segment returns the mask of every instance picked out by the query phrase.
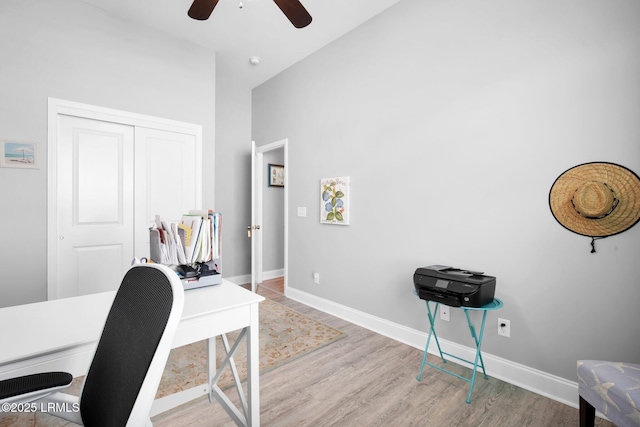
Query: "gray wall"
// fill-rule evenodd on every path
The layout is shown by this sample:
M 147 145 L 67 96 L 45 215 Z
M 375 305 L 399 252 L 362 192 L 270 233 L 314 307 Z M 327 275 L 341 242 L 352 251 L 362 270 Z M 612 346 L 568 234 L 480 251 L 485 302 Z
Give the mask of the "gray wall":
M 556 222 L 548 209 L 548 192 L 556 177 L 571 166 L 590 161 L 614 161 L 640 173 L 640 3 L 634 0 L 448 1 L 405 0 L 253 90 L 252 131 L 254 140 L 269 141 L 289 138 L 290 217 L 289 286 L 349 307 L 426 332 L 426 309 L 412 292 L 412 272 L 418 267 L 437 263 L 484 271 L 498 278 L 496 296 L 504 300 L 505 308 L 489 315 L 483 351 L 573 381 L 577 359 L 588 358 L 640 362 L 639 323 L 640 227 L 597 242 L 597 254 L 590 254 L 589 239 L 567 231 Z M 318 215 L 320 178 L 350 175 L 353 208 L 350 226 L 320 225 Z M 442 337 L 471 347 L 461 312 L 454 310 L 451 321 L 439 331 Z M 497 316 L 511 320 L 511 339 L 497 336 Z M 306 219 L 295 215 L 298 206 L 308 207 Z M 312 271 L 320 272 L 320 285 L 313 284 Z
M 251 158 L 250 154 L 251 140 L 251 90 L 228 69 L 223 61 L 218 61 L 216 71 L 216 165 L 215 169 L 216 195 L 215 209 L 223 214 L 223 243 L 222 268 L 223 276 L 235 280 L 249 282 L 251 269 L 250 240 L 247 236 L 246 228 L 251 222 Z M 263 236 L 265 247 L 263 254 L 263 271 L 282 269 L 284 265 L 284 224 L 282 220 L 283 212 L 284 194 L 281 188 L 268 188 L 265 179 L 263 221 L 265 225 Z M 283 163 L 284 149 L 265 153 L 265 163 Z M 257 146 L 275 141 L 263 140 L 256 140 Z
M 250 240 L 247 236 L 246 228 L 251 222 L 251 178 L 251 91 L 228 70 L 223 62 L 218 61 L 216 72 L 216 162 L 215 166 L 216 200 L 215 209 L 223 214 L 222 277 L 228 277 L 250 274 L 251 269 L 250 248 Z
M 0 249 L 0 268 L 4 276 L 0 282 L 0 307 L 46 300 L 47 150 L 47 98 L 51 97 L 203 125 L 203 207 L 210 207 L 214 205 L 215 71 L 216 62 L 214 52 L 111 17 L 98 9 L 75 0 L 2 0 L 0 7 L 0 50 L 3 59 L 0 68 L 0 137 L 37 141 L 40 145 L 40 170 L 0 168 L 0 231 L 3 243 Z

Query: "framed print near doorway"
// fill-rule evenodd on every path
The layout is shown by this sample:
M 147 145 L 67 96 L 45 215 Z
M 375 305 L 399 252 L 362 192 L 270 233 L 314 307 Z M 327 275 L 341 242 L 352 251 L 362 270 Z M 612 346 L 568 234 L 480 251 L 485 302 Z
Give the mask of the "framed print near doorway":
M 272 186 L 279 187 L 284 187 L 284 166 L 275 164 L 269 164 L 268 170 L 269 176 L 269 186 L 272 187 Z

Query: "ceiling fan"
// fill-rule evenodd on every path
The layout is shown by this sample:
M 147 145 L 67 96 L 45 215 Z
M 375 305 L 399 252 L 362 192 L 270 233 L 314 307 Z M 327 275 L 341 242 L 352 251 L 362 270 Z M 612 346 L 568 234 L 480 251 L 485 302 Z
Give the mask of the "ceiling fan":
M 312 18 L 308 12 L 300 2 L 299 0 L 273 0 L 277 5 L 296 28 L 301 28 L 305 27 L 311 23 Z M 194 0 L 188 12 L 188 16 L 197 20 L 207 20 L 213 11 L 219 0 Z

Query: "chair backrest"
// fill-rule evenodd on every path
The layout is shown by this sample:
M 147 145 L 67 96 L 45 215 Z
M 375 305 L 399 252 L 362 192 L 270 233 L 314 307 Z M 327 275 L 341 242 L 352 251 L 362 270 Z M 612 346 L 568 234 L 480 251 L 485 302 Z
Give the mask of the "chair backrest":
M 125 274 L 106 320 L 102 335 L 97 346 L 94 357 L 84 382 L 80 398 L 80 412 L 84 426 L 144 426 L 149 419 L 149 414 L 170 350 L 174 335 L 181 318 L 184 301 L 184 287 L 175 272 L 165 266 L 157 264 L 142 264 L 134 266 Z

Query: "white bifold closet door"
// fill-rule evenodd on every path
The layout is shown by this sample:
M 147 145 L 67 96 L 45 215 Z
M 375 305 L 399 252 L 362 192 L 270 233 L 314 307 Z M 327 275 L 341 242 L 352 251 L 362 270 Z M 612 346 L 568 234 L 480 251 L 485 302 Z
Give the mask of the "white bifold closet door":
M 179 219 L 188 209 L 201 209 L 201 166 L 200 131 L 195 124 L 195 131 L 178 131 L 134 125 L 71 115 L 58 114 L 56 120 L 56 142 L 52 146 L 55 165 L 49 164 L 55 171 L 55 185 L 48 190 L 56 196 L 49 198 L 55 206 L 53 229 L 49 231 L 48 298 L 55 299 L 115 290 L 135 257 L 149 256 L 149 227 L 157 213 L 166 219 Z

